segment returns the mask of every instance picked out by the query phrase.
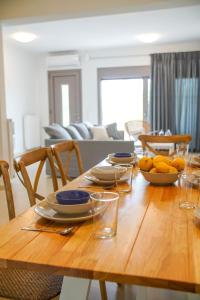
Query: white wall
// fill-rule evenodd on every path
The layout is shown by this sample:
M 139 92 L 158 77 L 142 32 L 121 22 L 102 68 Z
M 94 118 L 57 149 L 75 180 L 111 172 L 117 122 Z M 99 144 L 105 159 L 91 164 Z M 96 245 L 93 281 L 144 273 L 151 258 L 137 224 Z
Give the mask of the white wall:
M 3 48 L 3 38 L 2 27 L 0 23 L 0 159 L 4 159 L 9 161 L 9 155 L 8 134 L 6 117 L 6 113 L 5 94 L 5 87 L 4 68 Z
M 35 114 L 40 116 L 42 125 L 43 123 L 43 118 L 48 120 L 48 113 L 44 112 L 43 116 L 44 102 L 46 110 L 47 91 L 46 72 L 43 63 L 43 57 L 39 55 L 28 52 L 20 48 L 15 46 L 7 41 L 4 41 L 4 54 L 5 76 L 6 98 L 6 105 L 7 117 L 12 119 L 14 121 L 15 131 L 15 141 L 14 150 L 15 154 L 20 153 L 24 151 L 24 140 L 23 119 L 25 114 Z

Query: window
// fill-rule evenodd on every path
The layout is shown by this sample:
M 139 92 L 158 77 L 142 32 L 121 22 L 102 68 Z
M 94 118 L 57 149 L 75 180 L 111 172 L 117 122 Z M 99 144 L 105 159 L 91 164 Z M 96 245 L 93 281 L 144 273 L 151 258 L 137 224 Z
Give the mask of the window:
M 149 73 L 149 67 L 125 67 L 123 68 L 112 68 L 100 69 L 98 70 L 99 84 L 99 124 L 105 125 L 113 122 L 117 123 L 119 129 L 124 130 L 124 123 L 130 120 L 148 120 L 149 110 L 149 90 L 150 86 Z

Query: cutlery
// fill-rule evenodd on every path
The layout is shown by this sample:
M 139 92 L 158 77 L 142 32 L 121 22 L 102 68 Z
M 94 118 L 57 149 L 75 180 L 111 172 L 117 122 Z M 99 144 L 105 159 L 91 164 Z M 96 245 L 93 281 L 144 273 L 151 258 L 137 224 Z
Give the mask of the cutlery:
M 114 188 L 116 185 L 114 184 L 110 185 L 100 186 L 89 185 L 87 186 L 88 185 L 82 186 L 78 186 L 78 188 L 100 188 L 106 190 Z
M 42 232 L 57 233 L 55 234 L 65 235 L 69 234 L 74 228 L 75 227 L 68 227 L 62 230 L 55 230 L 48 228 L 37 228 L 29 226 L 21 228 L 21 230 L 33 231 Z

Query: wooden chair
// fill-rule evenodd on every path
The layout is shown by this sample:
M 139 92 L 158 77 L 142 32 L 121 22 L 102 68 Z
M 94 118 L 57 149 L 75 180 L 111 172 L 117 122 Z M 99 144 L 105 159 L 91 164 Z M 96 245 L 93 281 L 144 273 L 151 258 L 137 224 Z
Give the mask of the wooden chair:
M 62 184 L 63 186 L 67 184 L 67 182 L 71 179 L 68 172 L 69 172 L 69 167 L 72 156 L 73 152 L 74 153 L 76 158 L 79 170 L 79 173 L 82 174 L 83 172 L 83 165 L 79 148 L 78 143 L 73 141 L 68 141 L 60 143 L 51 146 L 52 151 L 54 158 L 55 156 L 56 165 L 57 169 L 58 169 L 61 176 Z M 63 164 L 61 155 L 64 153 L 66 153 L 66 165 Z
M 67 182 L 71 179 L 68 172 L 69 171 L 69 167 L 73 152 L 75 153 L 75 155 L 78 165 L 80 175 L 84 172 L 83 169 L 83 165 L 79 148 L 78 143 L 74 141 L 68 141 L 60 143 L 51 146 L 52 152 L 56 162 L 56 166 L 61 176 L 62 184 L 63 186 L 67 184 Z M 100 289 L 101 297 L 102 300 L 107 300 L 107 294 L 105 281 L 99 281 L 99 285 Z M 66 153 L 66 164 L 64 167 L 62 160 L 61 154 L 64 154 L 62 153 Z
M 27 191 L 30 203 L 31 206 L 35 205 L 37 199 L 41 200 L 45 197 L 40 195 L 37 192 L 38 185 L 41 173 L 44 165 L 47 160 L 49 161 L 50 166 L 53 185 L 54 191 L 58 191 L 58 185 L 54 163 L 52 153 L 50 148 L 44 147 L 45 148 L 41 148 L 27 152 L 18 157 L 14 160 L 14 167 L 17 173 L 20 180 L 26 189 Z M 26 168 L 31 165 L 35 164 L 39 163 L 36 173 L 33 185 L 32 185 L 30 177 Z M 20 171 L 21 175 L 20 177 L 19 173 Z
M 53 297 L 59 293 L 61 289 L 63 277 L 62 276 L 52 275 L 45 273 L 35 272 L 26 270 L 16 269 L 9 270 L 0 268 L 0 299 L 40 299 L 37 297 L 42 297 L 42 299 L 49 299 Z M 15 210 L 13 198 L 13 195 L 10 178 L 8 170 L 9 170 L 9 166 L 7 162 L 0 160 L 0 175 L 3 179 L 8 207 L 9 217 L 10 220 L 15 217 Z
M 142 144 L 143 150 L 144 151 L 148 150 L 154 154 L 157 155 L 161 155 L 159 154 L 173 156 L 176 152 L 176 145 L 181 143 L 183 152 L 184 153 L 187 151 L 189 143 L 192 139 L 192 136 L 190 135 L 181 135 L 161 136 L 145 135 L 141 135 L 138 137 Z M 173 144 L 173 151 L 170 152 L 166 150 L 162 149 L 159 150 L 159 144 Z M 155 143 L 158 149 L 154 148 L 152 144 Z
M 139 120 L 132 120 L 125 123 L 125 129 L 127 132 L 129 136 L 130 140 L 137 141 L 139 135 L 144 134 L 150 133 L 150 125 L 147 121 Z
M 13 196 L 10 179 L 9 172 L 9 166 L 7 162 L 2 160 L 0 160 L 0 177 L 2 176 L 5 188 L 6 197 L 7 203 L 8 208 L 9 220 L 13 219 L 15 216 L 15 210 L 14 205 Z

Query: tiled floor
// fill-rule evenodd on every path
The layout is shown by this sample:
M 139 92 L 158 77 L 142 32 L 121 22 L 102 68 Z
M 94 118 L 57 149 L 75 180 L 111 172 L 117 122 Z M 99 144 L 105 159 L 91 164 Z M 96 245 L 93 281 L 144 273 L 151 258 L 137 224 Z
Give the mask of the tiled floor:
M 177 300 L 200 300 L 200 296 L 196 295 L 189 295 L 185 293 L 175 292 L 167 290 L 153 289 L 149 288 L 145 290 L 146 296 L 143 291 L 141 296 L 137 296 L 137 300 L 170 300 L 168 299 Z M 136 300 L 136 294 L 140 293 L 140 288 L 135 287 L 133 286 L 123 285 L 119 287 L 116 283 L 106 283 L 107 287 L 108 299 L 111 300 Z M 29 207 L 29 203 L 28 198 L 26 192 L 24 188 L 16 176 L 12 181 L 13 192 L 16 210 L 16 213 L 19 214 Z M 8 215 L 5 194 L 2 188 L 2 183 L 0 180 L 0 224 L 5 224 L 8 220 Z M 44 195 L 46 195 L 52 191 L 52 187 L 50 178 L 45 176 L 43 172 L 41 179 L 39 187 L 39 192 Z M 97 281 L 93 281 L 92 283 L 88 300 L 101 300 L 100 294 L 99 285 Z M 35 169 L 31 169 L 30 172 L 32 175 Z M 0 300 L 5 299 L 0 297 Z M 73 300 L 78 300 L 77 298 Z

